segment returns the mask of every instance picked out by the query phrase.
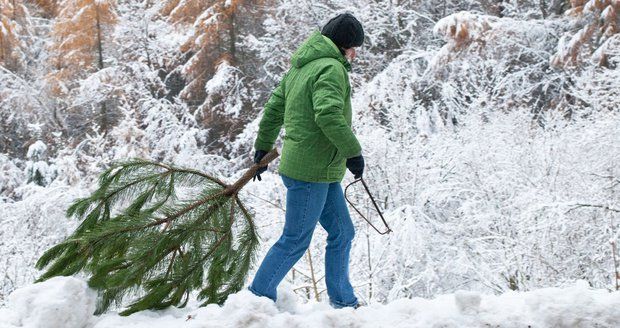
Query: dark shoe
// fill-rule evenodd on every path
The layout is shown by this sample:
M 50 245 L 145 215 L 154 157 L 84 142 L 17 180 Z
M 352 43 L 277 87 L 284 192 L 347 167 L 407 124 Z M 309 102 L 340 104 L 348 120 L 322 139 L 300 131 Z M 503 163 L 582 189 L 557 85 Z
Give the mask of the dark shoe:
M 366 303 L 358 301 L 356 304 L 348 306 L 337 304 L 330 301 L 329 303 L 332 307 L 336 309 L 340 309 L 348 307 L 355 309 L 356 309 L 362 306 L 366 306 Z

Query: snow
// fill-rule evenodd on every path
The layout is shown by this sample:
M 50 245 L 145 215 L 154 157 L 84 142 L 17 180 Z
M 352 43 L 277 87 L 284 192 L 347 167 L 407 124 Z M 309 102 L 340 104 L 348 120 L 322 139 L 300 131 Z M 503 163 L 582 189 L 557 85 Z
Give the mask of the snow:
M 235 69 L 226 61 L 222 61 L 217 67 L 215 75 L 206 83 L 205 88 L 206 93 L 214 93 L 223 91 L 228 89 L 227 86 L 234 73 Z
M 476 292 L 462 291 L 457 291 L 454 296 L 455 304 L 460 313 L 467 314 L 476 314 L 479 310 L 480 305 L 482 299 L 480 294 Z
M 44 282 L 27 286 L 17 290 L 9 296 L 9 310 L 4 313 L 10 319 L 3 324 L 0 320 L 0 325 L 20 327 L 79 328 L 85 327 L 91 318 L 96 306 L 96 292 L 88 288 L 86 281 L 71 277 L 55 277 Z
M 27 156 L 27 158 L 40 157 L 47 150 L 47 146 L 41 140 L 37 140 L 37 141 L 28 147 Z
M 247 92 L 242 84 L 243 77 L 240 76 L 241 71 L 225 60 L 218 65 L 215 73 L 211 79 L 206 82 L 205 87 L 205 91 L 207 95 L 205 103 L 209 109 L 216 111 L 216 110 L 223 111 L 229 117 L 235 118 L 239 117 L 243 106 L 242 95 Z
M 486 15 L 480 15 L 465 11 L 462 11 L 445 17 L 437 22 L 434 27 L 434 33 L 443 37 L 446 42 L 452 41 L 458 37 L 464 36 L 469 39 L 478 39 L 482 33 L 492 28 L 492 25 L 498 20 L 497 17 Z
M 613 6 L 609 5 L 602 11 L 601 16 L 603 18 L 609 21 L 611 21 L 615 16 L 615 10 Z
M 595 12 L 602 7 L 606 5 L 606 1 L 602 0 L 590 0 L 584 5 L 583 10 L 583 12 Z
M 433 299 L 416 298 L 395 300 L 387 305 L 376 303 L 355 310 L 351 308 L 333 309 L 327 303 L 311 301 L 302 304 L 287 285 L 280 286 L 279 296 L 282 300 L 275 304 L 269 299 L 256 296 L 245 289 L 230 296 L 222 306 L 214 305 L 199 307 L 194 303 L 183 309 L 171 308 L 160 311 L 142 311 L 127 317 L 122 317 L 113 312 L 98 316 L 91 315 L 95 308 L 96 293 L 88 288 L 85 281 L 72 277 L 57 277 L 44 282 L 31 285 L 17 290 L 10 295 L 8 308 L 0 309 L 0 328 L 26 327 L 65 328 L 81 327 L 96 328 L 157 328 L 180 327 L 208 328 L 223 327 L 263 327 L 276 328 L 283 327 L 361 327 L 503 327 L 613 327 L 620 324 L 620 292 L 610 292 L 599 289 L 591 289 L 584 280 L 562 288 L 548 288 L 527 292 L 508 292 L 497 296 L 468 291 L 458 291 L 453 294 L 441 295 Z
M 5 193 L 8 195 L 12 194 L 12 191 L 20 185 L 25 178 L 23 173 L 16 163 L 12 162 L 8 156 L 4 154 L 0 154 L 0 170 L 4 173 L 0 175 L 0 192 Z M 0 197 L 0 201 L 4 201 L 4 197 Z

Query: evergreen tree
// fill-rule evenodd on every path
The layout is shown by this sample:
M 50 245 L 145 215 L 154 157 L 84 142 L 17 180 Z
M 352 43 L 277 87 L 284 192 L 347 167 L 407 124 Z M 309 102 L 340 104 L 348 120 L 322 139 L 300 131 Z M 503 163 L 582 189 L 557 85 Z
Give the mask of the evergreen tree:
M 47 145 L 40 140 L 38 140 L 28 147 L 26 169 L 27 182 L 36 184 L 40 186 L 47 186 L 56 178 L 57 174 L 55 165 L 50 165 L 46 162 L 47 152 Z
M 78 200 L 68 208 L 67 215 L 82 219 L 82 223 L 66 240 L 45 252 L 36 264 L 38 268 L 48 268 L 39 281 L 55 276 L 73 275 L 81 271 L 91 274 L 89 285 L 101 293 L 96 313 L 102 313 L 114 302 L 120 303 L 126 295 L 138 291 L 140 295 L 121 314 L 126 315 L 146 309 L 161 309 L 171 305 L 185 306 L 192 290 L 200 290 L 198 297 L 208 303 L 222 303 L 228 295 L 241 289 L 253 259 L 258 240 L 252 217 L 236 194 L 254 175 L 260 167 L 266 165 L 279 155 L 274 149 L 258 164 L 254 164 L 234 185 L 227 185 L 219 179 L 195 170 L 178 168 L 163 164 L 139 159 L 113 165 L 99 177 L 99 188 L 88 197 Z

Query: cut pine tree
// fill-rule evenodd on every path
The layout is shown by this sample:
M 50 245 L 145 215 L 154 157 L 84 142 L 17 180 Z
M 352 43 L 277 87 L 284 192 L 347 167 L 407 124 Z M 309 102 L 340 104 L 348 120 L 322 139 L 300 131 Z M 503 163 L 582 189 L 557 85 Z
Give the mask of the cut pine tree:
M 237 292 L 242 288 L 259 242 L 252 216 L 238 197 L 238 192 L 255 174 L 259 168 L 265 166 L 279 155 L 275 148 L 265 156 L 261 162 L 252 166 L 231 186 L 216 178 L 196 170 L 179 168 L 150 161 L 138 159 L 113 165 L 99 177 L 99 187 L 88 197 L 76 200 L 67 210 L 67 216 L 82 219 L 81 224 L 66 240 L 46 251 L 37 262 L 37 268 L 46 270 L 38 282 L 56 276 L 67 276 L 82 272 L 89 275 L 88 285 L 99 293 L 96 315 L 105 312 L 113 302 L 123 307 L 123 299 L 132 296 L 132 300 L 121 314 L 126 315 L 148 309 L 161 309 L 172 305 L 181 307 L 186 305 L 191 291 L 199 291 L 198 298 L 205 303 L 222 303 L 229 294 Z M 194 197 L 182 196 L 182 191 L 190 188 L 203 190 Z

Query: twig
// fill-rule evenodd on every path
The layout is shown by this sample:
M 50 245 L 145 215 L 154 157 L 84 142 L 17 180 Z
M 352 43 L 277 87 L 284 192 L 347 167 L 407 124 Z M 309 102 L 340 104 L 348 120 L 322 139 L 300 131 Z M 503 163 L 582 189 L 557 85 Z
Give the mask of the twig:
M 246 193 L 258 199 L 275 207 L 285 212 L 285 209 L 280 205 L 263 198 L 254 194 L 250 192 L 246 191 Z
M 579 204 L 575 204 L 575 206 L 569 209 L 565 212 L 565 214 L 570 212 L 576 209 L 583 207 L 588 207 L 599 208 L 615 212 L 620 212 L 620 210 L 618 209 L 616 209 L 606 205 L 594 204 L 587 204 L 577 203 Z
M 307 252 L 308 260 L 310 268 L 311 279 L 313 287 L 314 292 L 315 294 L 315 298 L 317 302 L 320 301 L 319 296 L 317 284 L 317 281 L 315 277 L 312 259 L 310 249 L 308 249 Z
M 620 275 L 618 261 L 617 256 L 617 252 L 616 241 L 612 240 L 610 243 L 612 247 L 612 251 L 613 261 L 615 276 L 615 285 L 616 291 L 620 290 Z

